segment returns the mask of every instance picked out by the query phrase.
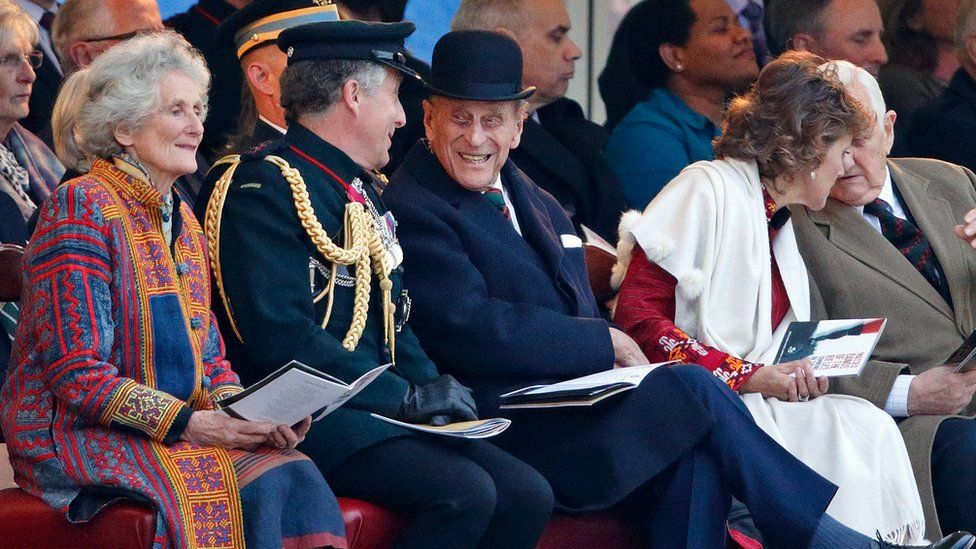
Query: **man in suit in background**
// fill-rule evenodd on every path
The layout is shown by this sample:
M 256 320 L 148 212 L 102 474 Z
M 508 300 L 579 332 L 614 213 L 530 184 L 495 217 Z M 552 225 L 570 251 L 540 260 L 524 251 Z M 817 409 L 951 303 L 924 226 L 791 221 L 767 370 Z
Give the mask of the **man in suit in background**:
M 960 3 L 955 30 L 956 51 L 961 65 L 953 75 L 948 87 L 937 97 L 916 111 L 909 130 L 906 134 L 907 147 L 912 155 L 938 158 L 965 166 L 971 170 L 976 170 L 976 1 L 964 0 Z
M 765 27 L 767 42 L 771 53 L 776 57 L 787 50 L 809 51 L 827 59 L 847 60 L 877 76 L 880 69 L 888 60 L 886 49 L 881 40 L 883 25 L 879 8 L 876 0 L 766 0 Z
M 837 182 L 823 211 L 792 210 L 798 244 L 813 280 L 819 288 L 828 318 L 887 317 L 886 329 L 860 377 L 835 379 L 831 390 L 868 399 L 898 419 L 915 472 L 926 515 L 927 537 L 936 537 L 941 531 L 976 527 L 976 476 L 969 473 L 976 455 L 976 421 L 950 417 L 957 414 L 972 415 L 976 372 L 956 373 L 942 364 L 974 329 L 976 252 L 955 234 L 957 221 L 976 219 L 976 175 L 959 166 L 928 159 L 886 159 L 894 138 L 895 112 L 887 110 L 876 80 L 864 70 L 847 63 L 836 63 L 840 77 L 854 98 L 874 112 L 877 122 L 871 135 L 854 141 L 855 165 Z M 972 241 L 976 225 L 971 223 L 961 235 Z
M 35 69 L 36 79 L 34 83 L 29 103 L 30 113 L 20 121 L 21 125 L 42 139 L 53 150 L 53 141 L 50 124 L 53 107 L 63 75 L 59 61 L 55 53 L 51 35 L 53 22 L 60 6 L 53 0 L 14 0 L 38 25 L 39 34 L 38 49 L 45 55 L 41 66 Z
M 609 134 L 604 128 L 587 120 L 578 104 L 564 96 L 574 72 L 575 62 L 583 53 L 569 36 L 571 21 L 562 0 L 463 0 L 452 23 L 452 30 L 484 30 L 504 33 L 519 44 L 524 59 L 522 83 L 538 90 L 528 100 L 528 113 L 519 147 L 511 152 L 512 160 L 540 187 L 553 195 L 569 215 L 575 226 L 586 225 L 611 242 L 616 242 L 619 218 L 626 205 L 619 183 L 601 156 Z
M 156 0 L 67 0 L 60 8 L 52 28 L 52 39 L 65 76 L 80 68 L 88 66 L 97 56 L 109 48 L 141 32 L 157 31 L 164 29 Z

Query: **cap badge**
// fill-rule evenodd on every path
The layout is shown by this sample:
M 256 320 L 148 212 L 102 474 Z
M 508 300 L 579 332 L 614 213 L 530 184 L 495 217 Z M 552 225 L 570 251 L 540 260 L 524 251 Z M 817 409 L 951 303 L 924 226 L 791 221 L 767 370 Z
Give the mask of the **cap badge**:
M 289 58 L 293 56 L 294 52 L 294 48 L 293 46 L 289 46 L 286 53 Z

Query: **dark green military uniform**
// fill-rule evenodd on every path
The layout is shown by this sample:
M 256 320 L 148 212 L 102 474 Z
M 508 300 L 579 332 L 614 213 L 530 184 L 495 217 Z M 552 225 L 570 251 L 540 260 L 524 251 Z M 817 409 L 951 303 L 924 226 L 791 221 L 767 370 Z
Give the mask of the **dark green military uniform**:
M 230 359 L 246 387 L 293 359 L 349 382 L 390 359 L 384 343 L 383 307 L 376 277 L 372 279 L 368 320 L 356 349 L 350 353 L 341 344 L 352 319 L 354 267 L 338 267 L 331 317 L 324 331 L 320 325 L 326 312 L 327 298 L 313 304 L 313 298 L 326 287 L 333 264 L 321 255 L 299 221 L 291 190 L 278 167 L 262 158 L 267 155 L 279 156 L 302 174 L 317 218 L 336 245 L 343 243 L 343 214 L 349 198 L 343 185 L 322 168 L 306 159 L 311 156 L 348 185 L 356 178 L 365 183 L 363 191 L 380 215 L 387 212 L 369 182 L 371 176 L 346 155 L 299 124 L 292 123 L 285 138 L 246 156 L 237 168 L 225 199 L 219 236 L 221 276 L 235 325 L 243 341 L 236 338 L 218 294 L 214 300 Z M 411 432 L 370 417 L 369 411 L 393 417 L 410 383 L 423 384 L 439 375 L 406 324 L 396 335 L 396 368 L 386 372 L 351 401 L 313 426 L 302 449 L 326 472 L 356 451 L 391 437 L 408 436 Z M 390 273 L 394 297 L 401 295 L 399 268 Z M 218 165 L 208 178 L 212 184 L 226 168 Z

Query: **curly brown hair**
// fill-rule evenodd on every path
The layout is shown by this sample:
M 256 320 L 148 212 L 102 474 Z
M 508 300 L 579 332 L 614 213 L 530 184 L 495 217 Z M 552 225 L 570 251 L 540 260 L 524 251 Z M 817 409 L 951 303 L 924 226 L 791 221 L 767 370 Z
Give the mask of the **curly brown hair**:
M 832 71 L 821 71 L 819 67 L 826 60 L 808 52 L 790 51 L 766 65 L 748 94 L 734 98 L 728 109 L 722 135 L 714 141 L 715 154 L 720 158 L 729 157 L 756 161 L 763 179 L 771 183 L 782 176 L 788 179 L 803 170 L 813 168 L 821 163 L 830 145 L 845 136 L 864 136 L 872 129 L 873 119 L 859 103 L 844 92 L 843 85 Z

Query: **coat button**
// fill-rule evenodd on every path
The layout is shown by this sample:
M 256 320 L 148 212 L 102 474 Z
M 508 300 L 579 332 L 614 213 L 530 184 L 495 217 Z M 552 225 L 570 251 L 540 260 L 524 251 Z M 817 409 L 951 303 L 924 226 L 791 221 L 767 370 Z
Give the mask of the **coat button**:
M 194 317 L 190 319 L 190 324 L 192 329 L 198 330 L 202 328 L 203 326 L 203 320 L 198 317 Z
M 184 262 L 183 262 L 176 264 L 176 268 L 178 275 L 185 275 L 189 273 L 190 269 L 188 265 Z
M 201 383 L 203 387 L 209 389 L 211 385 L 211 378 L 208 376 L 203 376 L 201 380 Z

